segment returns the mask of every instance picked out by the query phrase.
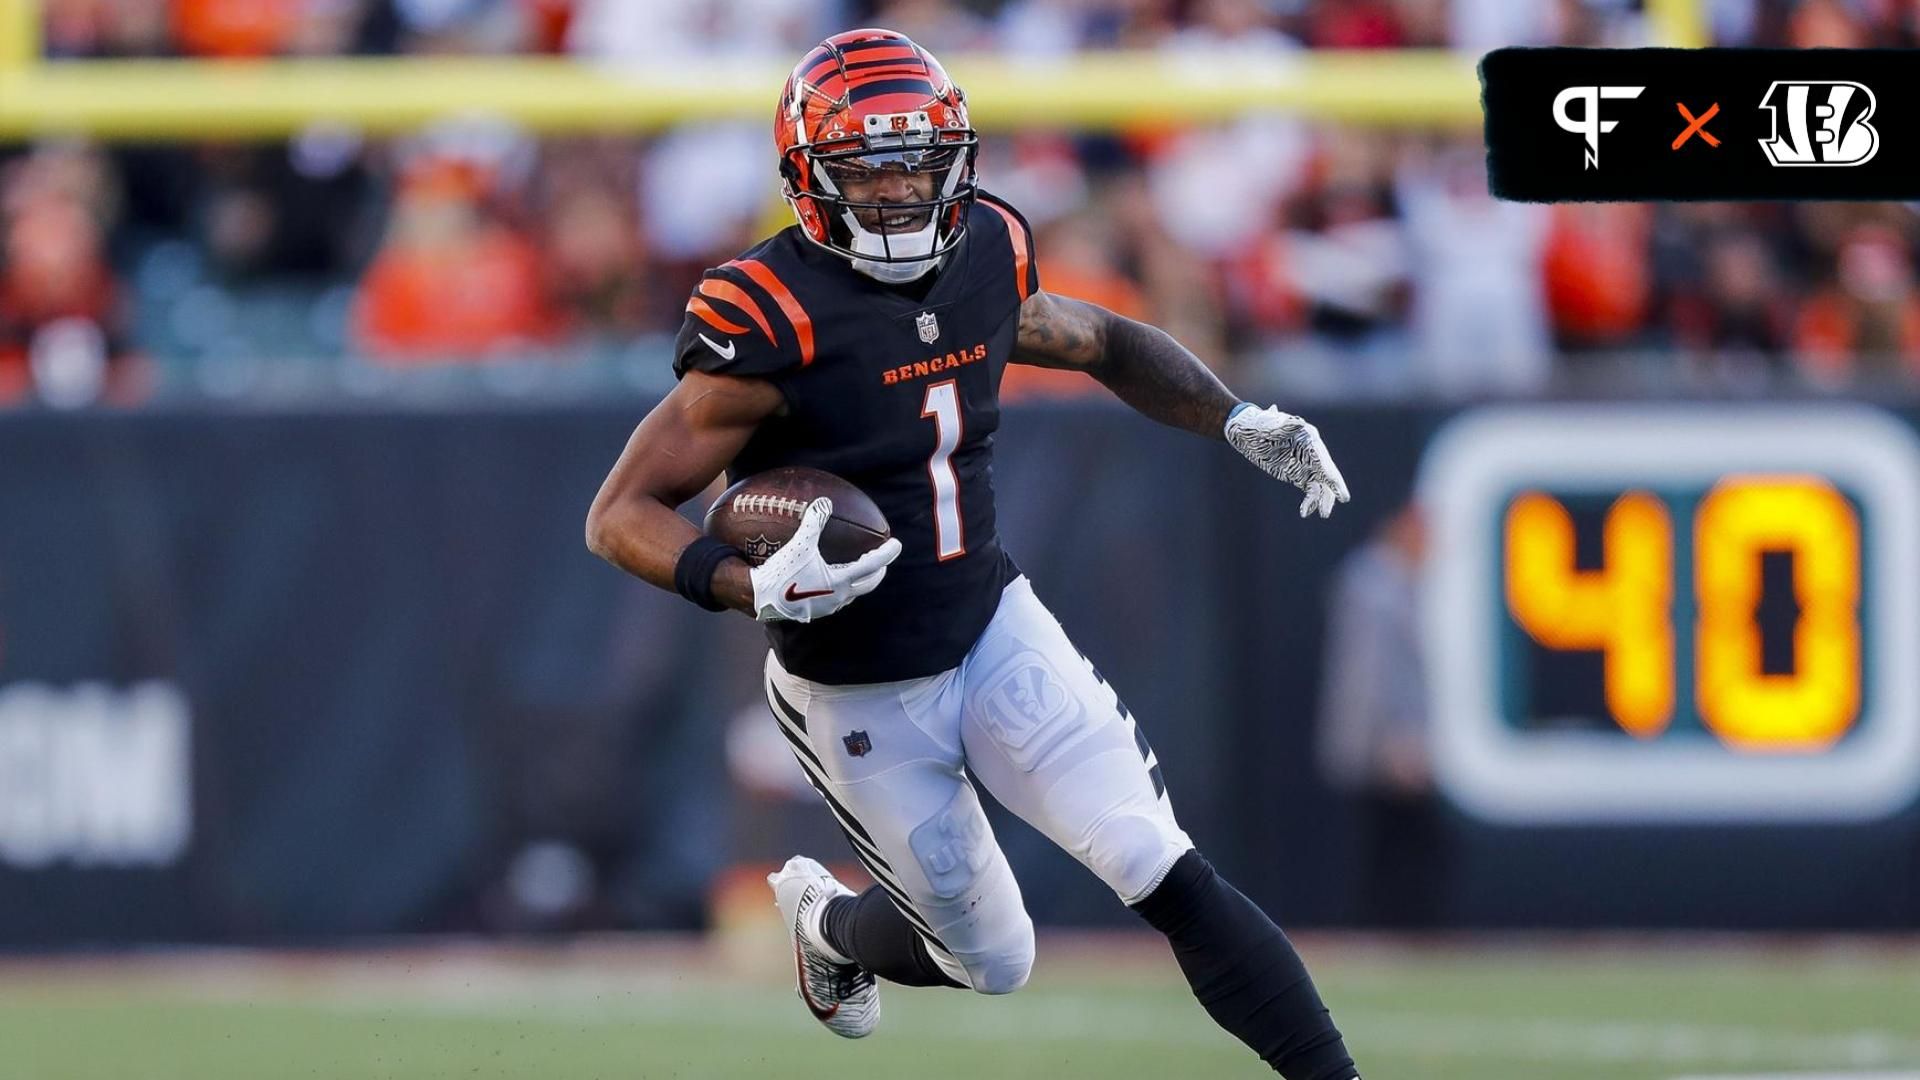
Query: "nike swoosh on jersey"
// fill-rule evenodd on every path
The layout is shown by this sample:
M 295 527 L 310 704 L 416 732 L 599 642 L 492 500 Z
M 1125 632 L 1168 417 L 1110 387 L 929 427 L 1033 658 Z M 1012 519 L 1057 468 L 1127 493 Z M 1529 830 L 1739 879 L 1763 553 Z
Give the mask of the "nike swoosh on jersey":
M 790 583 L 785 594 L 785 599 L 790 602 L 795 602 L 805 599 L 832 594 L 834 590 L 830 588 L 821 590 L 797 591 L 797 584 Z
M 724 359 L 729 360 L 735 358 L 736 348 L 735 343 L 729 340 L 724 348 L 707 337 L 704 333 L 696 335 Z

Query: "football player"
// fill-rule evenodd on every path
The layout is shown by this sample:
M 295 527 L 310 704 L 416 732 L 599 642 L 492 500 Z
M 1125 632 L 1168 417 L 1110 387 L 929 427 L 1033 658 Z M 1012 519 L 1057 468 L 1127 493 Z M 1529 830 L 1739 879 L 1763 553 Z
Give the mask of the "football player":
M 877 885 L 856 896 L 811 859 L 795 857 L 769 879 L 794 946 L 801 998 L 817 1019 L 840 1036 L 866 1036 L 880 1019 L 877 979 L 1003 995 L 1024 985 L 1034 957 L 1034 934 L 1017 884 L 984 816 L 973 780 L 1087 866 L 1169 942 L 1196 996 L 1213 1018 L 1288 1080 L 1354 1080 L 1357 1070 L 1300 959 L 1280 928 L 1216 872 L 1176 821 L 1153 754 L 1137 722 L 1036 596 L 997 538 L 991 467 L 1001 374 L 1008 362 L 1084 370 L 1145 416 L 1229 444 L 1261 469 L 1304 490 L 1300 513 L 1326 516 L 1349 492 L 1314 427 L 1293 415 L 1239 401 L 1198 359 L 1161 330 L 1041 289 L 1029 228 L 1015 208 L 975 187 L 976 137 L 963 95 L 931 55 L 900 33 L 859 29 L 822 41 L 791 71 L 773 120 L 781 178 L 798 223 L 702 277 L 676 342 L 677 387 L 640 423 L 597 496 L 587 523 L 588 546 L 620 567 L 709 609 L 752 613 L 771 637 L 763 686 L 777 725 Z M 724 470 L 739 478 L 789 464 L 825 469 L 869 493 L 891 524 L 894 537 L 851 563 L 828 565 L 817 548 L 828 500 L 805 506 L 791 539 L 757 568 L 675 512 Z

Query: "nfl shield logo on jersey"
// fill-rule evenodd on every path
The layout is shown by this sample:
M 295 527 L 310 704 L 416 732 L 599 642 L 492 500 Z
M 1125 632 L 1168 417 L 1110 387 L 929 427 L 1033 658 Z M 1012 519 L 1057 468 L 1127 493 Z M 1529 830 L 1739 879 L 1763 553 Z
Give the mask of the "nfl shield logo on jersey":
M 915 318 L 919 339 L 924 343 L 932 344 L 940 336 L 940 332 L 936 316 L 931 312 L 923 312 Z

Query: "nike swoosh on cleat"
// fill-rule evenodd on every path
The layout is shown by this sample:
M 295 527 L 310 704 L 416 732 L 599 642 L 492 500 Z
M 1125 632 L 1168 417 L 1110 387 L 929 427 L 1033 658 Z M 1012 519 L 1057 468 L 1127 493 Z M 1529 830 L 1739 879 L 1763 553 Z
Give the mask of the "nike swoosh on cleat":
M 790 602 L 795 602 L 805 599 L 832 594 L 833 589 L 812 590 L 803 592 L 797 591 L 797 585 L 790 583 L 785 594 L 785 599 Z
M 735 357 L 736 349 L 735 343 L 729 340 L 724 348 L 707 337 L 704 333 L 696 335 L 724 359 L 730 360 Z

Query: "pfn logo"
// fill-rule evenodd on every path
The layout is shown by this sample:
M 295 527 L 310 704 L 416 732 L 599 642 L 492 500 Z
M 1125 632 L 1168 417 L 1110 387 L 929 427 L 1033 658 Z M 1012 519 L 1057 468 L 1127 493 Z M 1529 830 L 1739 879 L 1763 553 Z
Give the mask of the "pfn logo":
M 1877 130 L 1867 122 L 1875 112 L 1875 96 L 1865 85 L 1848 81 L 1774 81 L 1759 105 L 1770 114 L 1772 135 L 1759 143 L 1773 166 L 1854 166 L 1866 163 L 1876 154 L 1879 142 Z
M 1587 86 L 1583 87 L 1570 87 L 1560 92 L 1553 104 L 1554 119 L 1560 128 L 1571 133 L 1582 135 L 1587 143 L 1584 169 L 1597 169 L 1600 134 L 1612 132 L 1618 125 L 1618 121 L 1602 121 L 1599 116 L 1601 99 L 1636 99 L 1644 90 L 1645 86 Z M 1578 120 L 1569 115 L 1568 107 L 1576 99 L 1584 102 L 1583 114 Z

